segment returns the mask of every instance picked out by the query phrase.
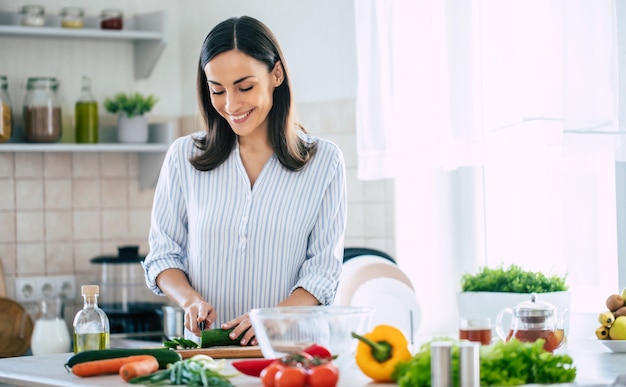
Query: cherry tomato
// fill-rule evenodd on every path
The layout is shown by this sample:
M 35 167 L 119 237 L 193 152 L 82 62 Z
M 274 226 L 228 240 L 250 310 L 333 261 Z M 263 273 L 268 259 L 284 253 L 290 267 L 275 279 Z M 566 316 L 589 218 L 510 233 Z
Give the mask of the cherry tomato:
M 300 367 L 296 366 L 297 367 L 285 367 L 277 372 L 275 376 L 275 387 L 305 387 L 307 380 L 307 375 L 306 370 Z
M 277 372 L 281 370 L 286 367 L 279 361 L 276 361 L 271 364 L 263 369 L 260 374 L 261 381 L 264 387 L 275 387 L 275 381 Z
M 333 387 L 337 385 L 339 378 L 339 372 L 338 368 L 334 365 L 330 362 L 313 367 L 308 370 L 308 387 Z
M 302 351 L 314 357 L 318 357 L 322 359 L 328 360 L 332 360 L 332 355 L 329 350 L 322 346 L 317 344 L 313 344 Z
M 280 360 L 281 363 L 286 366 L 300 366 L 304 368 L 308 368 L 313 361 L 314 357 L 307 353 L 303 352 L 292 352 L 282 357 Z

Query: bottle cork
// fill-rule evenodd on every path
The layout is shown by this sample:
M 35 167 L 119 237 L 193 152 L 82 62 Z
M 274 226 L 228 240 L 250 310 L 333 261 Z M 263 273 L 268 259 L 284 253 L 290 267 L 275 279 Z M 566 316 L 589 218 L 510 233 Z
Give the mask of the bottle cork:
M 99 293 L 99 286 L 97 285 L 85 285 L 81 286 L 81 293 L 84 295 L 98 295 Z

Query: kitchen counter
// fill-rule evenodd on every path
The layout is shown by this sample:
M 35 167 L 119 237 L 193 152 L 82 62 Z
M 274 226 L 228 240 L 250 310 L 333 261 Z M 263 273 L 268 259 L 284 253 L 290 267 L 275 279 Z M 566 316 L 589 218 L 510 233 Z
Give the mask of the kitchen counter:
M 70 387 L 99 386 L 125 387 L 130 386 L 117 375 L 86 378 L 80 378 L 66 371 L 63 365 L 71 353 L 62 354 L 35 356 L 28 356 L 0 359 L 0 386 L 4 383 L 9 385 L 26 386 L 66 386 Z M 569 347 L 558 350 L 570 354 L 578 371 L 574 386 L 587 385 L 611 385 L 621 373 L 626 374 L 626 353 L 610 353 L 592 338 L 584 342 L 568 343 Z M 343 387 L 372 386 L 390 386 L 394 384 L 375 384 L 354 366 L 341 372 L 339 386 Z M 234 386 L 261 386 L 259 379 L 242 375 L 232 379 Z M 234 370 L 230 364 L 228 360 L 228 370 Z

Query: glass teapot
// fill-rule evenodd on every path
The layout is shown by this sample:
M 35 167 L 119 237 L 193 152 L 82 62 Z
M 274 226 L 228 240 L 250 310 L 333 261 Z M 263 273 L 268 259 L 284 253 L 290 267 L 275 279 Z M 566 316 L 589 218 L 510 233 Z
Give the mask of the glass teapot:
M 564 341 L 565 337 L 564 326 L 564 318 L 568 310 L 566 309 L 559 314 L 556 309 L 552 304 L 545 302 L 537 301 L 537 295 L 533 292 L 529 301 L 525 301 L 516 306 L 513 310 L 506 308 L 500 311 L 496 320 L 496 332 L 501 339 L 508 342 L 513 338 L 515 338 L 523 342 L 534 342 L 541 338 L 545 340 L 544 347 L 546 351 L 551 352 L 560 347 Z M 503 329 L 503 317 L 507 314 L 512 315 L 510 330 L 506 334 Z

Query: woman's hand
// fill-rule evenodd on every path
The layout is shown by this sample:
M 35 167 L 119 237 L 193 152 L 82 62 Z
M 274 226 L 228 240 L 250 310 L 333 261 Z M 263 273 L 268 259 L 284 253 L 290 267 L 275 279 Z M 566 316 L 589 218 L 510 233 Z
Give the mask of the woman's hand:
M 205 300 L 190 284 L 185 273 L 178 269 L 166 269 L 156 279 L 157 286 L 162 290 L 165 295 L 183 308 L 185 312 L 184 319 L 185 328 L 197 336 L 201 337 L 201 331 L 197 324 L 204 322 L 204 328 L 208 329 L 217 318 L 217 313 L 212 305 L 206 302 Z
M 205 301 L 201 300 L 198 300 L 183 307 L 185 311 L 184 322 L 185 328 L 191 332 L 196 336 L 200 337 L 202 331 L 199 324 L 204 323 L 204 329 L 209 329 L 217 317 L 217 314 L 213 306 Z
M 248 313 L 222 324 L 222 329 L 227 329 L 234 328 L 230 335 L 231 338 L 234 339 L 238 337 L 245 332 L 245 333 L 240 342 L 241 346 L 249 345 L 257 345 L 258 343 L 256 339 L 254 331 Z

